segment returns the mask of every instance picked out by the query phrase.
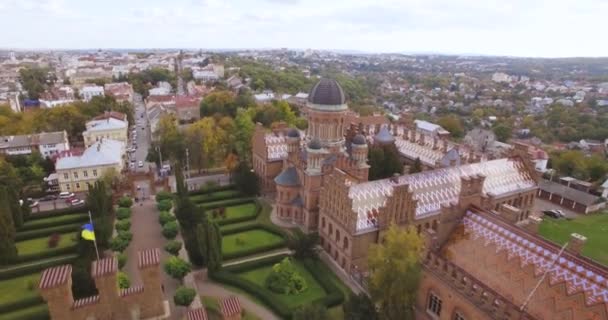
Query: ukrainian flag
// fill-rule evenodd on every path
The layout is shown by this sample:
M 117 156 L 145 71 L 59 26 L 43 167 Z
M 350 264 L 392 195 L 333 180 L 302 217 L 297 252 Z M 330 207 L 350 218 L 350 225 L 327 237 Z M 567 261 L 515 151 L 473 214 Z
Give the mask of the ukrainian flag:
M 91 241 L 95 241 L 95 237 L 93 225 L 90 223 L 83 225 L 83 229 L 81 235 L 83 239 Z

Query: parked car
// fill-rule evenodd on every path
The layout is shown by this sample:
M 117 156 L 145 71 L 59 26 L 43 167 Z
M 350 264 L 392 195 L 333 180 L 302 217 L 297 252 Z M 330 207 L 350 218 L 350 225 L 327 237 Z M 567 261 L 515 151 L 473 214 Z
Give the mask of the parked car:
M 39 204 L 39 202 L 37 201 L 28 201 L 30 209 L 31 208 L 33 208 L 38 206 Z
M 556 219 L 560 219 L 565 217 L 565 215 L 560 211 L 562 210 L 544 210 L 543 213 L 546 216 Z
M 39 199 L 39 201 L 45 202 L 43 201 L 49 201 L 57 199 L 57 196 L 52 194 L 47 194 L 49 195 L 46 195 Z
M 84 205 L 84 200 L 76 199 L 72 199 L 69 204 L 72 206 L 75 206 Z
M 65 199 L 69 198 L 74 197 L 74 194 L 70 192 L 62 192 L 59 194 L 59 198 L 61 199 Z
M 141 168 L 143 167 L 143 161 L 139 161 L 138 163 L 138 167 Z
M 65 203 L 67 204 L 71 204 L 72 201 L 76 199 L 76 200 L 78 199 L 74 196 L 73 196 L 69 198 L 67 198 L 65 199 Z

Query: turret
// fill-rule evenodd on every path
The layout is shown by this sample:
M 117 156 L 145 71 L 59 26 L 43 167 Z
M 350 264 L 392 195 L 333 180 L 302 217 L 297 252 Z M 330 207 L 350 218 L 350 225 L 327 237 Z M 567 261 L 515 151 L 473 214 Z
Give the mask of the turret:
M 297 157 L 300 145 L 300 133 L 297 129 L 293 128 L 290 128 L 287 132 L 286 138 L 288 158 L 292 163 L 294 163 Z
M 322 147 L 320 140 L 314 137 L 307 145 L 307 167 L 306 171 L 312 175 L 316 175 L 321 173 L 322 161 L 324 153 Z
M 352 143 L 352 158 L 356 161 L 358 168 L 366 167 L 367 165 L 368 146 L 364 136 L 359 134 L 353 138 Z

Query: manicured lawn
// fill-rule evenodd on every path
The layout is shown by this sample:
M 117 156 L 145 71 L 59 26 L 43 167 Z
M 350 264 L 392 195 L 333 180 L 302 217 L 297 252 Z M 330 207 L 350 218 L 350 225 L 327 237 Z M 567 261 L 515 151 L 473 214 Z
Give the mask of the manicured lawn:
M 190 198 L 193 202 L 198 203 L 205 202 L 209 200 L 210 199 L 218 198 L 219 197 L 232 197 L 237 198 L 243 195 L 237 190 L 222 190 L 224 191 L 219 191 L 207 194 L 196 195 L 194 196 L 190 196 Z
M 225 218 L 220 217 L 214 218 L 218 220 L 246 217 L 254 217 L 256 213 L 256 207 L 254 203 L 247 203 L 239 205 L 227 207 L 225 209 Z M 209 211 L 209 214 L 213 214 L 214 209 Z
M 21 300 L 27 298 L 35 297 L 39 295 L 37 288 L 37 285 L 40 278 L 40 273 L 34 273 L 29 275 L 15 278 L 7 280 L 0 281 L 0 305 L 12 304 Z M 27 287 L 32 284 L 32 288 L 31 290 Z
M 582 252 L 586 256 L 608 266 L 608 213 L 601 213 L 588 216 L 581 216 L 572 220 L 568 220 L 562 219 L 558 220 L 545 217 L 539 228 L 539 233 L 544 237 L 557 243 L 562 244 L 569 240 L 571 233 L 578 233 L 588 238 Z
M 299 273 L 306 281 L 308 287 L 306 291 L 296 295 L 275 294 L 270 291 L 272 296 L 283 303 L 291 309 L 293 309 L 301 305 L 309 303 L 326 295 L 325 291 L 315 279 L 301 263 L 294 259 L 294 265 Z M 272 269 L 272 265 L 268 265 L 266 266 L 238 274 L 238 276 L 253 282 L 258 285 L 265 288 L 265 282 Z
M 67 233 L 61 234 L 60 240 L 55 248 L 49 248 L 48 245 L 49 237 L 44 237 L 21 241 L 17 242 L 16 245 L 18 252 L 19 256 L 39 253 L 46 250 L 59 249 L 75 245 L 76 243 L 76 233 L 74 232 Z
M 3 314 L 0 318 L 4 320 L 23 319 L 48 319 L 48 309 L 47 304 L 43 303 L 38 305 L 25 308 L 12 312 Z M 42 317 L 41 314 L 46 314 L 46 317 Z
M 262 246 L 270 245 L 280 243 L 284 239 L 280 236 L 262 229 L 254 229 L 234 234 L 226 235 L 222 237 L 222 250 L 224 254 L 231 254 L 242 251 L 247 251 Z
M 84 213 L 79 213 L 75 214 L 69 214 L 55 217 L 51 217 L 39 219 L 33 219 L 24 223 L 23 228 L 32 229 L 36 228 L 38 226 L 44 226 L 52 223 L 58 225 L 69 224 L 78 221 L 83 221 L 88 219 L 88 216 Z

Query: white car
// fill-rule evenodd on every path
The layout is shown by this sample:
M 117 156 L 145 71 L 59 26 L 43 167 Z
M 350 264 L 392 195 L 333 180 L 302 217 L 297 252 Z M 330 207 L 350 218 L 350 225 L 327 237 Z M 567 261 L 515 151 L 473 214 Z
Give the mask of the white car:
M 59 198 L 61 199 L 65 199 L 69 198 L 74 197 L 74 194 L 70 192 L 62 192 L 59 194 Z
M 138 167 L 141 168 L 143 167 L 143 161 L 139 161 L 138 163 Z
M 76 206 L 83 205 L 85 203 L 84 200 L 78 199 L 74 199 L 70 201 L 70 205 L 72 206 Z

